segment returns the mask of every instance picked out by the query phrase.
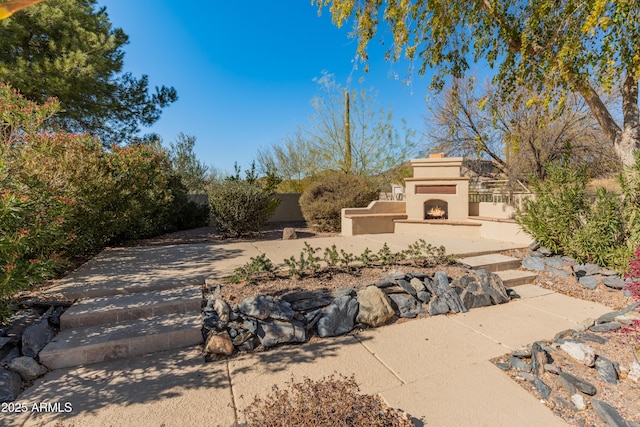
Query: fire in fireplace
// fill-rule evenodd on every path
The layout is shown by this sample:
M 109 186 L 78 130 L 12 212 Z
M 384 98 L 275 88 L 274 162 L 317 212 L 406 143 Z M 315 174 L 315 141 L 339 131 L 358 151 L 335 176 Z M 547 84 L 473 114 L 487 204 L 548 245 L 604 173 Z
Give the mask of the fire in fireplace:
M 448 210 L 448 203 L 443 200 L 429 200 L 424 203 L 424 207 L 425 219 L 447 219 L 448 215 L 447 208 Z

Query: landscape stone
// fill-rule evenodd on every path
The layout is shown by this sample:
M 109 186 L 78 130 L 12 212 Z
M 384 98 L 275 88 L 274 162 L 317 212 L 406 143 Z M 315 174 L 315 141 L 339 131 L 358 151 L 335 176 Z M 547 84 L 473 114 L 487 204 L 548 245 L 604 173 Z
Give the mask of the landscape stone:
M 559 374 L 557 378 L 557 380 L 562 387 L 571 395 L 576 394 L 577 390 L 574 384 Z
M 600 270 L 600 266 L 590 263 L 585 263 L 583 264 L 576 264 L 572 266 L 574 272 L 578 277 L 594 275 Z
M 304 317 L 306 324 L 307 331 L 313 328 L 317 323 L 322 316 L 323 316 L 324 312 L 321 308 L 316 310 L 310 311 L 304 314 Z
M 595 342 L 601 344 L 605 344 L 607 341 L 607 339 L 595 334 L 589 333 L 584 333 L 580 336 L 585 340 Z
M 234 346 L 240 346 L 248 340 L 254 336 L 255 335 L 248 330 L 243 328 L 238 328 L 236 331 L 236 335 L 232 338 L 232 342 Z
M 586 366 L 592 367 L 595 365 L 595 361 L 596 355 L 594 350 L 590 347 L 585 344 L 572 342 L 565 342 L 560 345 L 560 348 L 566 352 L 569 356 L 578 361 Z
M 388 295 L 393 302 L 398 308 L 399 313 L 399 317 L 404 318 L 413 318 L 420 314 L 424 314 L 426 312 L 419 301 L 409 295 L 395 294 L 393 295 Z
M 622 417 L 617 410 L 607 403 L 593 398 L 591 403 L 594 410 L 600 419 L 609 427 L 627 427 L 628 425 Z
M 351 331 L 355 324 L 355 319 L 358 312 L 358 301 L 350 296 L 343 296 L 334 300 L 326 309 L 318 321 L 317 326 L 318 335 L 321 337 L 337 336 Z
M 16 372 L 20 375 L 22 379 L 26 381 L 30 381 L 35 379 L 43 375 L 48 371 L 47 368 L 40 364 L 32 358 L 27 356 L 22 356 L 14 359 L 8 365 L 9 369 Z
M 569 277 L 570 275 L 567 271 L 556 268 L 549 266 L 546 267 L 546 271 L 547 271 L 558 276 L 565 277 Z
M 640 363 L 639 363 L 635 361 L 631 363 L 628 374 L 627 373 L 627 378 L 635 382 L 639 382 L 640 380 Z
M 535 251 L 541 247 L 540 243 L 536 241 L 534 241 L 528 245 L 528 247 L 531 251 Z
M 447 275 L 444 271 L 438 271 L 434 274 L 433 285 L 437 295 L 445 301 L 452 312 L 466 312 L 469 310 L 464 305 L 456 292 L 450 287 Z
M 637 311 L 640 306 L 640 301 L 633 303 L 623 309 L 610 312 L 604 314 L 597 319 L 596 318 L 595 324 L 606 323 L 614 321 L 617 316 L 623 315 L 631 311 Z
M 565 372 L 559 373 L 559 378 L 563 378 L 576 387 L 576 389 L 587 395 L 591 396 L 595 395 L 597 391 L 595 386 L 585 380 L 571 374 Z
M 517 357 L 513 356 L 509 356 L 509 362 L 513 369 L 519 371 L 527 372 L 531 372 L 532 370 L 532 365 L 525 362 L 521 359 Z
M 272 347 L 278 344 L 289 343 L 299 343 L 307 341 L 307 334 L 301 322 L 297 321 L 287 322 L 276 320 L 270 320 L 268 321 L 258 321 L 257 333 L 256 334 L 260 340 L 261 344 L 266 348 Z
M 562 372 L 561 368 L 556 365 L 551 363 L 548 363 L 544 365 L 544 369 L 545 371 L 553 374 L 558 375 Z
M 217 355 L 222 355 L 227 356 L 232 354 L 234 350 L 234 346 L 230 336 L 226 330 L 221 332 L 211 332 L 208 337 L 205 346 L 205 350 L 208 354 Z
M 334 298 L 338 298 L 344 296 L 354 296 L 355 292 L 353 288 L 351 287 L 345 287 L 343 288 L 337 289 L 331 292 L 331 294 Z
M 587 318 L 579 323 L 574 329 L 578 333 L 586 331 L 589 327 L 595 324 L 595 320 L 591 318 Z
M 513 356 L 520 358 L 531 358 L 532 354 L 532 351 L 531 346 L 526 346 L 514 350 L 512 353 Z
M 357 300 L 359 304 L 359 310 L 355 321 L 371 327 L 377 327 L 386 323 L 395 316 L 395 312 L 392 307 L 388 296 L 375 286 L 369 286 L 357 292 Z
M 612 362 L 608 359 L 602 356 L 598 356 L 596 360 L 595 365 L 597 371 L 601 378 L 606 382 L 610 384 L 618 384 L 618 375 L 616 370 Z
M 596 289 L 598 282 L 598 281 L 597 277 L 593 276 L 583 276 L 578 279 L 579 283 L 589 289 L 592 290 Z
M 416 296 L 417 292 L 413 285 L 410 284 L 410 282 L 403 279 L 400 279 L 395 282 L 399 285 L 399 286 L 403 288 L 408 294 L 412 296 Z
M 283 235 L 282 240 L 292 240 L 297 239 L 297 234 L 294 228 L 286 227 L 284 228 L 283 229 Z
M 441 297 L 437 295 L 431 299 L 428 305 L 428 311 L 430 315 L 439 315 L 448 313 L 450 310 L 448 303 Z
M 411 282 L 409 282 L 416 292 L 416 293 L 421 292 L 426 290 L 423 279 L 416 277 L 412 277 L 410 281 Z
M 22 351 L 23 355 L 35 358 L 38 354 L 55 335 L 55 329 L 48 321 L 48 316 L 46 313 L 42 318 L 31 325 L 25 328 L 22 334 Z
M 431 297 L 431 293 L 425 290 L 426 291 L 421 291 L 417 292 L 417 297 L 420 301 L 424 303 L 428 303 L 430 301 Z
M 540 342 L 534 342 L 531 348 L 532 355 L 531 357 L 532 371 L 536 377 L 541 377 L 544 373 L 544 365 L 550 362 L 550 358 L 548 354 L 541 346 Z
M 553 255 L 553 251 L 551 249 L 544 246 L 541 246 L 536 250 L 544 256 L 547 257 Z
M 511 365 L 507 363 L 500 362 L 496 362 L 495 365 L 500 369 L 504 371 L 508 371 L 511 369 Z
M 241 302 L 239 307 L 241 312 L 245 315 L 251 317 L 261 320 L 265 320 L 268 318 L 279 320 L 293 320 L 294 313 L 289 303 L 281 299 L 277 299 L 271 296 L 258 295 L 258 296 L 247 297 Z
M 213 309 L 217 312 L 219 317 L 222 322 L 227 323 L 230 321 L 230 316 L 231 310 L 229 305 L 222 299 L 218 298 L 214 300 Z
M 586 404 L 582 395 L 577 393 L 574 393 L 571 397 L 572 403 L 575 405 L 576 409 L 581 411 L 585 409 L 586 409 Z
M 460 300 L 461 299 L 465 307 L 469 308 L 476 308 L 488 306 L 493 305 L 492 300 L 490 295 L 485 293 L 475 294 L 468 290 L 464 290 L 460 296 Z
M 562 397 L 557 395 L 553 397 L 553 400 L 563 406 L 575 412 L 577 411 L 577 409 L 575 405 Z
M 640 321 L 640 313 L 636 312 L 628 312 L 628 313 L 621 315 L 615 317 L 615 321 L 626 325 L 630 325 L 637 321 Z
M 544 258 L 543 261 L 547 266 L 556 267 L 560 267 L 564 266 L 564 260 L 559 256 L 554 256 L 552 257 Z
M 531 382 L 533 382 L 536 378 L 535 376 L 528 372 L 524 372 L 520 371 L 519 374 L 520 377 L 526 381 Z
M 398 270 L 393 270 L 383 275 L 382 276 L 383 280 L 394 282 L 398 280 L 403 279 L 407 276 L 405 272 Z
M 0 367 L 0 402 L 10 402 L 15 400 L 20 393 L 21 383 L 21 378 L 19 374 Z
M 540 394 L 543 399 L 548 400 L 551 393 L 552 389 L 539 378 L 536 378 L 533 382 L 533 384 L 536 389 Z
M 291 302 L 290 304 L 291 308 L 295 311 L 305 311 L 312 310 L 328 306 L 334 299 L 334 297 L 327 295 L 323 295 L 315 298 L 303 299 Z
M 613 275 L 611 276 L 606 276 L 601 278 L 602 283 L 606 286 L 614 289 L 618 289 L 618 290 L 622 289 L 626 286 L 624 280 L 618 276 L 617 275 Z
M 545 265 L 541 258 L 533 257 L 527 257 L 523 259 L 522 264 L 523 267 L 528 270 L 539 271 L 544 271 L 545 269 Z
M 570 338 L 574 336 L 575 331 L 571 329 L 566 329 L 568 330 L 564 330 L 557 333 L 556 334 L 553 339 L 554 343 L 564 339 Z
M 219 332 L 224 330 L 226 328 L 227 322 L 223 322 L 216 311 L 212 309 L 205 309 L 204 311 L 203 326 L 206 330 Z
M 615 322 L 610 322 L 597 324 L 590 327 L 589 330 L 593 332 L 605 332 L 617 330 L 621 328 L 623 326 L 618 322 L 613 321 Z
M 479 269 L 474 271 L 481 289 L 485 294 L 489 295 L 494 305 L 495 304 L 501 304 L 511 301 L 508 295 L 501 279 L 497 274 L 491 273 L 483 269 Z
M 7 364 L 9 364 L 11 360 L 15 358 L 20 356 L 20 351 L 17 345 L 13 345 L 9 346 L 5 346 L 3 349 L 3 353 L 4 355 L 0 361 L 0 365 Z M 6 352 L 4 351 L 7 350 Z

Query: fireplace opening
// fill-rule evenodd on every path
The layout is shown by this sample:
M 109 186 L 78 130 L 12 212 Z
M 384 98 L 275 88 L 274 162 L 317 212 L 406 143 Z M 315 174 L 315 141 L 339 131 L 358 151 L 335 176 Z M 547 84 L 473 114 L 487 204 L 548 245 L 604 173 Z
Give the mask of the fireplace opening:
M 443 200 L 439 200 L 429 200 L 424 203 L 424 219 L 434 220 L 441 220 L 448 219 L 448 203 Z

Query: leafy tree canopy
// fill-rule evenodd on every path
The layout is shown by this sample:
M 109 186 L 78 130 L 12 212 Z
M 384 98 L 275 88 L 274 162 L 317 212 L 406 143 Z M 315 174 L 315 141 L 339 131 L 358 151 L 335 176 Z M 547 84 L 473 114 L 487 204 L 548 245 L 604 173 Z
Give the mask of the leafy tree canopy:
M 20 12 L 0 22 L 0 80 L 9 83 L 29 99 L 41 103 L 52 97 L 58 98 L 63 111 L 56 118 L 57 123 L 66 130 L 74 132 L 87 132 L 98 135 L 105 144 L 125 142 L 139 131 L 140 126 L 149 126 L 159 119 L 162 109 L 178 99 L 175 89 L 163 86 L 150 93 L 148 77 L 144 75 L 138 79 L 130 73 L 123 73 L 123 47 L 129 39 L 121 28 L 113 28 L 105 8 L 96 8 L 96 0 L 48 0 Z
M 536 91 L 546 91 L 549 99 L 561 99 L 566 89 L 580 92 L 625 165 L 633 164 L 633 153 L 640 145 L 640 120 L 638 112 L 638 79 L 640 75 L 640 7 L 637 0 L 476 0 L 467 1 L 445 0 L 313 0 L 320 10 L 328 6 L 335 24 L 340 26 L 353 19 L 355 35 L 358 39 L 358 58 L 367 61 L 367 46 L 381 26 L 388 26 L 393 36 L 393 43 L 387 53 L 387 58 L 394 61 L 403 57 L 420 63 L 419 72 L 423 73 L 428 69 L 434 70 L 433 88 L 443 88 L 445 76 L 463 77 L 472 60 L 484 59 L 498 71 L 495 80 L 503 95 L 509 95 L 518 86 L 525 86 Z M 623 124 L 619 125 L 599 95 L 615 87 L 621 88 Z

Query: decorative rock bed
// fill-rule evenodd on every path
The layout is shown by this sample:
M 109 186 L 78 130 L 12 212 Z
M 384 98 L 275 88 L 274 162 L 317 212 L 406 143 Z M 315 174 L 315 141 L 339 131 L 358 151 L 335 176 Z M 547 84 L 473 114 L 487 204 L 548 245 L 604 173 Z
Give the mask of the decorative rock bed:
M 436 315 L 449 313 L 466 312 L 472 308 L 507 303 L 515 293 L 504 286 L 499 276 L 484 270 L 475 270 L 451 282 L 444 271 L 437 271 L 432 277 L 422 274 L 393 271 L 383 275 L 378 282 L 354 288 L 345 288 L 329 292 L 319 291 L 299 291 L 286 294 L 279 298 L 265 295 L 251 296 L 232 307 L 220 297 L 220 285 L 209 295 L 203 318 L 203 335 L 206 341 L 205 351 L 214 357 L 231 355 L 234 351 L 243 352 L 253 351 L 258 345 L 268 348 L 280 344 L 305 342 L 313 335 L 328 337 L 350 333 L 355 327 L 378 327 L 398 318 L 414 318 L 419 315 Z

